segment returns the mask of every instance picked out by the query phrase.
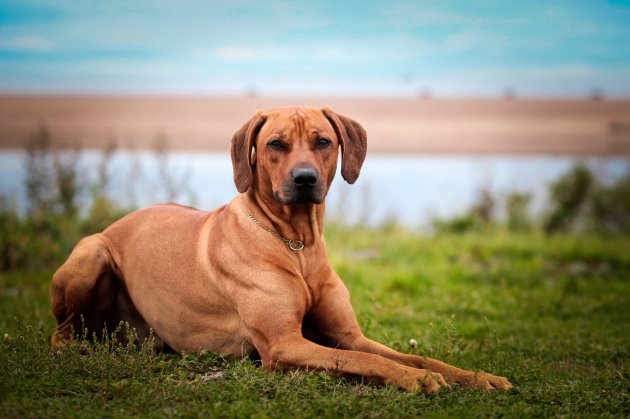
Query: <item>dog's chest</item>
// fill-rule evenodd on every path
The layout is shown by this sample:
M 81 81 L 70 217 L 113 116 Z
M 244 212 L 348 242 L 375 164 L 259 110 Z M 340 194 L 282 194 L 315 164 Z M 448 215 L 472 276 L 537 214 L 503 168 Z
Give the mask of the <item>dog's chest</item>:
M 301 281 L 305 293 L 305 297 L 307 300 L 307 312 L 310 311 L 311 307 L 316 306 L 321 298 L 323 289 L 328 281 L 328 273 L 330 269 L 328 264 L 311 264 L 307 268 L 302 270 Z

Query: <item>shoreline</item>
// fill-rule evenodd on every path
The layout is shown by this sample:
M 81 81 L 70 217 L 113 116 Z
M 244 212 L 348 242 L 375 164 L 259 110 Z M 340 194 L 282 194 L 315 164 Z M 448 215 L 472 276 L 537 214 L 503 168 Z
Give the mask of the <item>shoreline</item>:
M 466 99 L 446 98 L 442 99 L 379 97 L 287 97 L 141 96 L 22 95 L 0 95 L 0 150 L 22 150 L 43 126 L 48 130 L 51 148 L 107 149 L 113 142 L 118 150 L 155 150 L 158 146 L 170 151 L 193 151 L 226 152 L 233 134 L 255 111 L 290 104 L 329 107 L 356 120 L 367 129 L 369 154 L 486 155 L 630 156 L 630 99 L 587 100 L 583 99 Z

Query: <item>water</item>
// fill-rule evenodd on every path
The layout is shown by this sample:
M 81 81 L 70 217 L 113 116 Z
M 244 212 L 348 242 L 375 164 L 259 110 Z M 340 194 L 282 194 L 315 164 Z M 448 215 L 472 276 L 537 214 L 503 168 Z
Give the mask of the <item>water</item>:
M 537 215 L 545 209 L 547 185 L 579 162 L 587 164 L 603 182 L 608 183 L 623 175 L 628 168 L 629 159 L 593 157 L 578 159 L 572 157 L 540 156 L 400 155 L 368 155 L 357 184 L 348 186 L 338 173 L 327 198 L 328 215 L 351 222 L 360 222 L 375 225 L 394 219 L 410 226 L 426 225 L 435 217 L 449 217 L 466 211 L 476 200 L 481 189 L 485 188 L 500 198 L 512 191 L 532 193 L 532 210 Z M 144 206 L 169 200 L 164 184 L 169 181 L 178 186 L 175 201 L 205 209 L 211 209 L 229 201 L 237 194 L 232 178 L 231 162 L 228 154 L 199 152 L 171 152 L 165 161 L 152 152 L 117 152 L 108 165 L 110 180 L 107 190 L 108 195 L 124 206 Z M 0 194 L 6 197 L 13 197 L 22 210 L 25 206 L 25 153 L 18 151 L 0 151 Z M 89 185 L 95 181 L 102 158 L 100 152 L 83 152 L 77 160 L 82 185 Z M 89 203 L 90 195 L 86 192 L 80 196 L 83 203 Z M 66 152 L 60 159 L 76 158 Z M 169 175 L 160 176 L 160 171 Z

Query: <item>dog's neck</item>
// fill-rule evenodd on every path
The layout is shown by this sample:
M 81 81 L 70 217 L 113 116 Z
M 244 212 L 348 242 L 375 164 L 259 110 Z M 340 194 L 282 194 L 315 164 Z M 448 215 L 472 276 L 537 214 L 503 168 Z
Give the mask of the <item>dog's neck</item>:
M 318 241 L 323 239 L 323 221 L 325 209 L 325 204 L 302 203 L 298 204 L 285 205 L 275 200 L 272 196 L 272 194 L 264 193 L 254 186 L 249 189 L 244 195 L 248 209 L 262 223 L 276 231 L 279 235 L 288 239 L 293 239 L 300 240 L 307 247 L 311 246 Z

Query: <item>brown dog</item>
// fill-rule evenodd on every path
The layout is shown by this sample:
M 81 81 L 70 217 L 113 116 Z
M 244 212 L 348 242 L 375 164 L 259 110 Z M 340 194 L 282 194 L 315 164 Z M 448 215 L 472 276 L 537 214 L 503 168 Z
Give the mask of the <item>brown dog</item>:
M 157 346 L 167 346 L 177 351 L 210 351 L 236 356 L 258 352 L 265 368 L 306 368 L 359 376 L 382 383 L 390 383 L 409 391 L 436 392 L 450 383 L 485 389 L 510 389 L 508 379 L 484 373 L 471 373 L 432 359 L 399 353 L 364 336 L 357 323 L 346 287 L 329 264 L 323 232 L 324 199 L 335 174 L 340 146 L 342 155 L 342 176 L 349 184 L 356 181 L 365 157 L 367 142 L 365 130 L 358 123 L 328 109 L 300 108 L 280 108 L 258 113 L 233 136 L 231 147 L 235 183 L 240 194 L 227 205 L 208 213 L 177 205 L 159 205 L 132 213 L 112 225 L 103 232 L 81 240 L 63 266 L 55 273 L 52 284 L 52 307 L 58 323 L 52 339 L 55 345 L 72 338 L 72 332 L 87 328 L 89 332 L 100 333 L 105 325 L 110 332 L 122 321 L 134 326 L 141 341 L 153 330 Z

